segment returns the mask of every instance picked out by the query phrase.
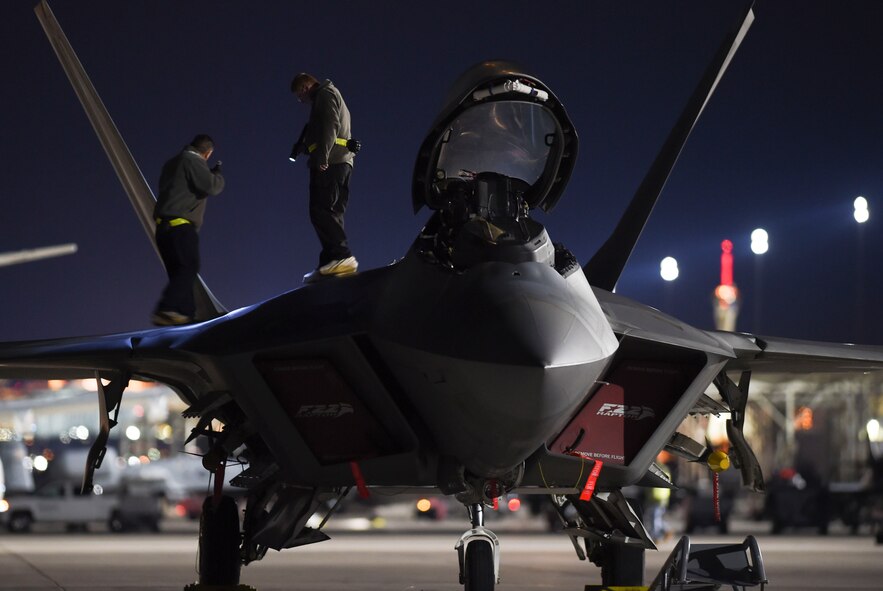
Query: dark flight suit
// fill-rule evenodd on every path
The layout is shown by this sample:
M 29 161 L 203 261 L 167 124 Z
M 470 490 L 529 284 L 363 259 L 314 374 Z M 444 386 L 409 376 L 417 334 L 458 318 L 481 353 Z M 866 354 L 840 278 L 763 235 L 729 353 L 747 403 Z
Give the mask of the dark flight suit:
M 312 91 L 312 106 L 305 141 L 309 152 L 310 184 L 310 218 L 322 247 L 319 259 L 319 266 L 352 256 L 344 228 L 344 218 L 349 196 L 349 185 L 354 157 L 344 144 L 351 136 L 351 120 L 349 111 L 340 93 L 329 80 L 325 80 Z M 325 163 L 328 167 L 324 172 L 318 168 Z
M 218 195 L 223 189 L 225 183 L 218 166 L 210 170 L 206 161 L 192 146 L 188 146 L 163 166 L 159 183 L 159 196 L 153 213 L 157 221 L 156 236 L 157 245 L 168 275 L 169 282 L 162 295 L 156 311 L 173 311 L 193 319 L 196 311 L 193 290 L 200 264 L 198 232 L 203 220 L 206 204 L 206 197 Z

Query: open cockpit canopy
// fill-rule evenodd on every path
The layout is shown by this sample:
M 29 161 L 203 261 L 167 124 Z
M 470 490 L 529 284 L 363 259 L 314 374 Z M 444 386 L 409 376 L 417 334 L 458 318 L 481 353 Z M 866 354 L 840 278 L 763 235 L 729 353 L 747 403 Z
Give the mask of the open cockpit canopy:
M 577 151 L 578 139 L 563 106 L 543 83 L 515 64 L 503 61 L 486 61 L 471 67 L 455 82 L 444 108 L 421 146 L 415 167 L 412 198 L 415 213 L 424 205 L 435 210 L 445 207 L 451 194 L 461 194 L 473 185 L 479 186 L 489 179 L 519 188 L 525 206 L 550 211 L 557 202 L 572 171 Z

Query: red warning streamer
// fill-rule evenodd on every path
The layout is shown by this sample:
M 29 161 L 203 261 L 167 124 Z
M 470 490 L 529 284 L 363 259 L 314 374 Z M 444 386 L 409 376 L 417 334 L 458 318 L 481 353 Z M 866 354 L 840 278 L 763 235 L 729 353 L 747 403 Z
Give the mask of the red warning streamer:
M 350 464 L 351 470 L 357 487 L 358 493 L 361 498 L 366 499 L 370 496 L 364 477 L 356 461 L 351 461 Z
M 602 468 L 603 462 L 600 460 L 595 459 L 593 467 L 581 493 L 579 499 L 583 501 L 588 501 L 591 499 L 596 483 L 598 477 Z
M 719 475 L 717 472 L 713 472 L 712 474 L 713 494 L 714 521 L 718 524 L 721 520 L 720 504 L 719 493 Z

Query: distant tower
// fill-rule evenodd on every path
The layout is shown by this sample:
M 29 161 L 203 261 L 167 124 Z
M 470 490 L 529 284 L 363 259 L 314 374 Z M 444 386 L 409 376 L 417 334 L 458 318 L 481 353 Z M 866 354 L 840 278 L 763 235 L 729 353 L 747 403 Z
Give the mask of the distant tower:
M 721 280 L 714 292 L 715 325 L 718 330 L 734 331 L 739 307 L 739 295 L 738 290 L 733 280 L 733 258 L 732 253 L 733 245 L 730 240 L 724 240 L 721 244 L 722 251 L 721 258 Z

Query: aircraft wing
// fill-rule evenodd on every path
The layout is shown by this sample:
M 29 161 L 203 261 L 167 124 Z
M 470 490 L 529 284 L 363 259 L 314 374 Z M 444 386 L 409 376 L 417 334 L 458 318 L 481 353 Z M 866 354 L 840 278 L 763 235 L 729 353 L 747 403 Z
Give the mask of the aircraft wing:
M 72 379 L 95 378 L 96 374 L 109 379 L 114 376 L 124 375 L 128 378 L 163 382 L 173 386 L 198 373 L 203 381 L 207 379 L 198 364 L 184 353 L 174 348 L 176 342 L 191 335 L 190 326 L 173 329 L 151 329 L 140 331 L 107 335 L 0 343 L 0 379 Z
M 712 331 L 711 334 L 731 346 L 736 356 L 733 360 L 727 363 L 726 370 L 740 371 L 788 373 L 843 372 L 864 372 L 878 370 L 883 370 L 883 347 L 845 343 L 835 343 L 801 340 L 718 331 Z
M 726 359 L 725 371 L 751 371 L 755 373 L 802 373 L 865 372 L 883 369 L 883 347 L 879 346 L 824 342 L 755 335 L 746 333 L 698 329 L 660 311 L 615 293 L 594 287 L 594 292 L 614 332 L 618 335 L 683 348 L 700 350 Z
M 95 377 L 95 372 L 115 372 L 131 366 L 135 343 L 149 330 L 139 333 L 129 333 L 112 335 L 0 343 L 0 378 L 31 379 L 74 379 Z

